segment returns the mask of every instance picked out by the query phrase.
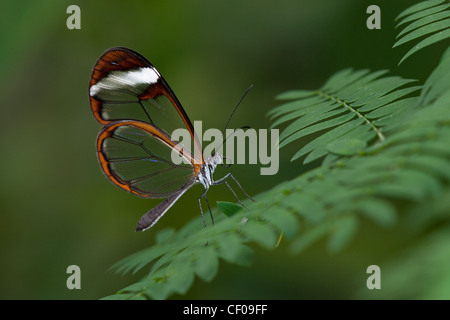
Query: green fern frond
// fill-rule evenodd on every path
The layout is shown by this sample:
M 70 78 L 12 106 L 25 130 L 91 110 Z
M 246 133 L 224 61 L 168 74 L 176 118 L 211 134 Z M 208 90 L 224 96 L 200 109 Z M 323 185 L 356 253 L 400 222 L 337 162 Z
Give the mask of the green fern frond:
M 105 298 L 110 299 L 124 299 L 142 297 L 156 299 L 164 299 L 175 293 L 184 294 L 191 286 L 196 276 L 205 281 L 211 281 L 215 276 L 218 270 L 219 258 L 240 265 L 248 265 L 252 262 L 253 251 L 247 244 L 250 240 L 254 241 L 267 248 L 274 248 L 277 240 L 277 232 L 265 221 L 258 221 L 254 215 L 247 216 L 241 209 L 241 213 L 237 213 L 230 217 L 220 214 L 216 211 L 216 223 L 213 227 L 204 228 L 200 219 L 196 218 L 172 236 L 148 249 L 127 258 L 117 263 L 113 268 L 118 272 L 137 271 L 146 265 L 152 264 L 150 272 L 145 278 L 129 287 L 124 288 L 115 295 Z M 282 217 L 277 217 L 277 222 L 273 226 L 283 224 Z
M 403 56 L 399 63 L 400 64 L 410 56 L 420 50 L 430 45 L 448 38 L 450 38 L 450 3 L 445 0 L 441 0 L 439 1 L 424 1 L 402 12 L 397 18 L 398 22 L 397 27 L 401 26 L 408 23 L 409 25 L 400 32 L 397 37 L 399 40 L 395 43 L 393 47 L 396 47 L 403 44 L 422 37 L 426 37 L 418 43 Z
M 112 299 L 146 298 L 163 299 L 175 293 L 182 294 L 188 290 L 196 277 L 209 282 L 217 275 L 220 259 L 241 265 L 250 265 L 254 253 L 248 245 L 253 242 L 267 249 L 274 249 L 281 234 L 290 242 L 290 251 L 296 254 L 320 239 L 326 238 L 329 251 L 336 252 L 345 246 L 357 232 L 360 219 L 367 219 L 383 227 L 390 227 L 396 224 L 399 213 L 414 212 L 413 204 L 424 204 L 445 197 L 450 181 L 450 150 L 447 145 L 450 140 L 450 114 L 448 110 L 450 91 L 448 87 L 446 92 L 430 106 L 418 110 L 399 124 L 391 128 L 384 142 L 366 149 L 365 153 L 342 159 L 335 163 L 315 169 L 290 181 L 283 183 L 256 197 L 257 203 L 245 203 L 250 211 L 240 210 L 228 216 L 215 210 L 216 225 L 203 229 L 200 218 L 195 219 L 177 232 L 168 229 L 158 232 L 156 245 L 116 264 L 117 272 L 134 272 L 150 264 L 150 273 L 142 280 L 121 290 L 118 294 L 105 298 Z M 299 234 L 300 223 L 303 230 Z
M 290 251 L 296 254 L 320 239 L 325 238 L 329 251 L 336 252 L 346 245 L 357 232 L 360 219 L 367 219 L 383 227 L 390 227 L 396 224 L 399 213 L 408 213 L 414 204 L 426 203 L 444 196 L 446 188 L 450 183 L 450 151 L 447 147 L 450 140 L 450 115 L 442 116 L 450 100 L 450 95 L 445 95 L 445 99 L 417 112 L 400 126 L 383 143 L 369 149 L 362 155 L 357 155 L 328 166 L 323 166 L 282 184 L 256 197 L 257 203 L 246 203 L 250 211 L 241 210 L 228 217 L 215 210 L 216 223 L 213 227 L 203 228 L 201 220 L 197 218 L 177 232 L 162 230 L 157 235 L 161 242 L 148 249 L 117 263 L 117 271 L 135 271 L 150 264 L 150 273 L 140 281 L 107 298 L 128 299 L 142 298 L 163 299 L 175 293 L 184 294 L 190 287 L 196 277 L 210 282 L 217 273 L 220 259 L 240 265 L 249 265 L 252 261 L 253 253 L 249 243 L 256 243 L 267 249 L 274 249 L 281 233 L 290 241 Z M 300 223 L 303 230 L 299 234 Z
M 375 138 L 382 143 L 385 139 L 382 129 L 386 122 L 415 103 L 415 98 L 401 99 L 422 88 L 420 86 L 404 87 L 414 81 L 393 76 L 387 77 L 382 77 L 387 71 L 370 72 L 369 70 L 357 70 L 347 69 L 337 73 L 328 80 L 321 89 L 313 91 L 289 91 L 278 96 L 279 99 L 296 99 L 275 108 L 269 113 L 269 117 L 275 120 L 273 126 L 278 126 L 287 122 L 292 121 L 280 134 L 280 147 L 310 135 L 314 135 L 314 139 L 304 146 L 293 156 L 292 160 L 296 160 L 302 156 L 307 155 L 303 163 L 307 163 L 327 155 L 325 163 L 335 160 L 337 156 L 346 155 L 352 155 L 364 149 L 367 144 Z
M 428 105 L 448 90 L 448 85 L 450 82 L 450 73 L 447 71 L 450 70 L 450 48 L 448 48 L 443 55 L 441 59 L 440 63 L 436 69 L 432 73 L 427 80 L 424 85 L 421 94 L 420 101 L 422 105 Z

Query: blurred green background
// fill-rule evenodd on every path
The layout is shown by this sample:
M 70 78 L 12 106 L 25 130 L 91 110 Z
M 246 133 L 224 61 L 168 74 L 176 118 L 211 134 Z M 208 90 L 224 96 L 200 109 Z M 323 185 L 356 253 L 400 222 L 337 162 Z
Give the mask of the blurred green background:
M 407 48 L 390 49 L 395 41 L 394 17 L 416 1 L 315 0 L 247 1 L 230 0 L 154 1 L 20 1 L 2 0 L 0 25 L 1 157 L 0 211 L 0 299 L 97 299 L 113 293 L 137 279 L 130 276 L 120 277 L 106 270 L 116 261 L 152 244 L 155 231 L 172 225 L 178 228 L 198 214 L 197 198 L 202 192 L 201 185 L 191 189 L 152 230 L 142 233 L 133 232 L 139 217 L 158 202 L 135 197 L 113 186 L 101 173 L 95 154 L 95 140 L 100 127 L 91 114 L 88 98 L 88 83 L 92 67 L 103 51 L 114 46 L 126 46 L 138 51 L 155 64 L 174 90 L 192 120 L 202 120 L 204 128 L 222 128 L 230 112 L 249 84 L 255 85 L 230 123 L 232 127 L 266 128 L 270 125 L 264 114 L 276 105 L 274 95 L 293 88 L 317 89 L 332 73 L 346 67 L 380 69 L 390 69 L 392 73 L 406 77 L 424 79 L 436 64 L 438 56 L 432 47 L 412 57 L 401 66 L 396 65 Z M 173 298 L 212 299 L 243 298 L 254 299 L 349 298 L 366 283 L 366 266 L 374 264 L 382 265 L 383 258 L 408 245 L 409 238 L 399 230 L 383 230 L 368 224 L 362 226 L 355 241 L 339 255 L 330 255 L 320 243 L 298 256 L 290 256 L 282 247 L 271 252 L 257 249 L 253 266 L 248 268 L 221 263 L 218 275 L 210 284 L 197 281 L 186 296 Z M 289 162 L 294 150 L 287 147 L 280 152 L 281 169 L 276 176 L 259 176 L 259 166 L 241 165 L 230 168 L 249 194 L 257 194 L 308 169 L 299 162 Z M 381 7 L 382 30 L 366 29 L 366 8 L 373 3 Z M 73 263 L 81 267 L 81 290 L 68 290 L 66 268 Z M 68 30 L 66 8 L 75 3 L 81 8 L 81 30 Z M 219 186 L 209 191 L 209 201 L 235 201 L 226 187 Z M 413 63 L 420 56 L 421 65 Z M 383 297 L 381 291 L 373 297 Z

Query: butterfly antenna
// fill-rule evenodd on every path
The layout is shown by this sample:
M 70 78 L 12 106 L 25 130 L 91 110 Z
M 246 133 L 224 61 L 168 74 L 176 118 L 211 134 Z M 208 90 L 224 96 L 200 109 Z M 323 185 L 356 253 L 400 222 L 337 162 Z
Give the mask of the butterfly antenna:
M 250 86 L 244 93 L 230 115 L 226 124 L 222 132 L 222 134 L 224 134 L 235 112 L 246 95 L 253 87 L 253 85 L 250 85 Z
M 250 86 L 244 93 L 235 107 L 230 115 L 224 128 L 222 131 L 222 136 L 224 136 L 226 130 L 235 112 L 246 95 L 253 87 L 253 85 L 250 85 Z M 217 149 L 220 149 L 229 137 L 230 137 L 237 132 L 235 131 L 225 138 L 221 144 Z M 238 128 L 244 130 L 244 129 L 248 129 L 251 127 L 247 126 L 243 126 L 245 127 Z

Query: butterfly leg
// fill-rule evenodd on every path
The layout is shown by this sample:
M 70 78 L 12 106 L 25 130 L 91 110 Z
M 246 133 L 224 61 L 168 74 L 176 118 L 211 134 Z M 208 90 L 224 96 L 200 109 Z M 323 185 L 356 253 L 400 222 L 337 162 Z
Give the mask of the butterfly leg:
M 214 221 L 210 205 L 208 200 L 206 194 L 208 190 L 209 189 L 205 189 L 204 193 L 202 195 L 199 199 L 199 204 L 203 221 L 204 226 L 206 229 L 206 222 L 205 220 L 203 211 L 201 203 L 201 199 L 204 198 L 207 204 L 210 214 L 212 222 L 213 226 L 214 225 Z
M 246 197 L 253 201 L 254 203 L 255 201 L 251 196 L 246 193 L 246 192 L 234 176 L 230 173 L 231 178 L 232 178 L 239 187 Z
M 231 177 L 239 187 L 246 197 L 253 201 L 255 201 L 251 196 L 246 193 L 246 192 L 234 176 L 230 173 L 228 173 L 222 178 L 214 182 L 213 185 L 217 185 L 219 184 L 226 183 L 228 186 L 231 190 L 231 188 L 226 182 L 226 179 L 229 177 Z M 234 195 L 234 192 L 233 193 Z
M 230 173 L 229 173 L 222 178 L 214 182 L 213 185 L 216 185 L 225 183 L 227 186 L 231 191 L 240 204 L 246 209 L 248 210 L 244 204 L 243 204 L 234 191 L 231 187 L 226 180 L 229 177 L 231 177 L 236 183 L 247 197 L 253 201 L 255 201 L 254 199 L 249 196 L 238 182 L 234 176 Z
M 242 206 L 247 210 L 248 210 L 247 208 L 240 200 L 237 196 L 233 189 L 231 187 L 225 179 L 223 182 L 223 184 L 224 182 L 231 191 L 235 197 L 241 205 Z

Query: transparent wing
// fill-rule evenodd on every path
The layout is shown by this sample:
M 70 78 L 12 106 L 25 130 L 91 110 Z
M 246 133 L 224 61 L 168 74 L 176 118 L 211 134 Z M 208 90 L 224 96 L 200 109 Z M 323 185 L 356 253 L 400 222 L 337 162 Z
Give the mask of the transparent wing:
M 189 180 L 180 190 L 172 194 L 159 204 L 150 210 L 141 217 L 136 227 L 136 231 L 144 231 L 152 227 L 170 208 L 190 187 L 194 182 Z
M 91 108 L 96 120 L 104 125 L 120 120 L 137 120 L 147 122 L 154 125 L 167 134 L 171 134 L 174 129 L 185 127 L 189 132 L 194 143 L 196 156 L 191 159 L 197 173 L 204 162 L 200 143 L 194 131 L 193 126 L 181 104 L 167 83 L 157 70 L 147 59 L 136 52 L 127 48 L 118 47 L 107 50 L 98 60 L 93 70 L 89 87 L 89 93 Z
M 106 175 L 114 184 L 127 191 L 142 197 L 161 198 L 166 197 L 180 190 L 189 182 L 194 183 L 196 177 L 194 168 L 190 161 L 192 156 L 189 151 L 183 149 L 165 133 L 155 126 L 146 122 L 125 120 L 112 122 L 105 126 L 100 133 L 97 140 L 97 154 L 102 169 Z

